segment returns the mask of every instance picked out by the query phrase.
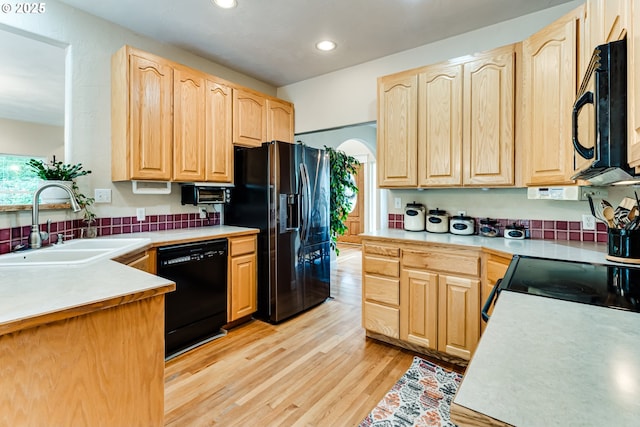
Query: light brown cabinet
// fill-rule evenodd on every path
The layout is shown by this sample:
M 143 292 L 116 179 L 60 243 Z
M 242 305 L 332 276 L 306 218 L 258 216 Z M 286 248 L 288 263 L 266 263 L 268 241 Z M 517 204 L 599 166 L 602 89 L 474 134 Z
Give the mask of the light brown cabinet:
M 400 262 L 399 257 L 400 249 L 390 245 L 383 245 L 376 243 L 363 243 L 363 276 L 362 287 L 363 297 L 362 320 L 363 326 L 366 330 L 396 339 L 400 338 L 400 288 L 399 284 L 400 276 Z
M 580 7 L 536 33 L 522 43 L 523 55 L 522 61 L 523 71 L 523 131 L 526 161 L 527 161 L 525 183 L 531 186 L 561 184 L 573 184 L 571 177 L 575 169 L 573 152 L 571 114 L 577 88 L 579 59 L 577 53 L 583 11 Z
M 219 78 L 124 45 L 112 58 L 112 181 L 143 180 L 233 183 L 233 144 L 255 146 L 272 139 L 294 142 L 294 108 L 292 104 L 239 86 Z
M 205 105 L 204 101 L 206 88 L 204 75 L 192 69 L 175 65 L 174 70 L 174 113 L 173 164 L 172 181 L 205 181 Z
M 433 350 L 466 360 L 470 358 L 478 342 L 480 323 L 480 255 L 475 251 L 469 250 L 449 249 L 441 245 L 437 247 L 365 239 L 363 241 L 363 327 L 375 338 L 391 338 L 393 343 L 399 345 L 407 344 L 409 348 Z
M 227 183 L 233 182 L 233 155 L 232 132 L 232 89 L 227 84 L 207 75 L 205 90 L 205 160 L 204 164 L 205 170 L 205 181 Z
M 267 101 L 264 96 L 245 90 L 233 88 L 233 144 L 252 147 L 259 147 L 263 142 L 267 141 Z
M 115 261 L 151 274 L 156 274 L 156 256 L 157 252 L 155 248 L 151 249 L 146 249 L 141 251 L 125 254 L 113 259 Z
M 267 101 L 267 137 L 266 141 L 275 141 L 273 140 L 292 143 L 294 142 L 294 113 L 292 104 L 282 101 L 269 98 Z
M 384 77 L 378 78 L 378 135 L 379 187 L 391 187 L 511 186 L 515 184 L 514 166 L 515 156 L 515 113 L 516 59 L 518 45 L 510 45 L 476 55 L 472 58 L 460 58 Z
M 485 303 L 491 292 L 499 280 L 504 277 L 504 275 L 512 259 L 512 255 L 495 251 L 491 251 L 484 254 L 482 285 L 481 296 L 481 306 Z M 482 332 L 486 328 L 486 323 L 482 321 Z M 493 304 L 489 309 L 489 316 L 493 310 Z
M 377 159 L 378 163 L 378 187 L 415 187 L 417 183 L 417 119 L 418 81 L 416 72 L 407 72 L 394 75 L 382 77 L 378 79 Z
M 419 95 L 418 100 L 420 106 L 418 122 L 418 162 L 419 180 L 418 185 L 422 187 L 439 186 L 460 186 L 462 182 L 462 145 L 463 137 L 462 133 L 463 113 L 463 66 L 459 64 L 450 64 L 446 63 L 426 67 L 418 76 Z
M 170 62 L 162 58 L 135 49 L 125 45 L 112 58 L 112 181 L 131 180 L 162 180 L 167 181 L 171 179 L 173 147 L 173 68 Z
M 476 60 L 464 64 L 463 135 L 463 185 L 468 186 L 499 186 L 515 184 L 514 166 L 515 158 L 515 115 L 516 45 L 510 45 L 502 48 L 495 49 Z
M 255 235 L 229 238 L 229 246 L 228 269 L 229 273 L 227 319 L 229 323 L 243 318 L 247 318 L 257 311 L 257 238 Z

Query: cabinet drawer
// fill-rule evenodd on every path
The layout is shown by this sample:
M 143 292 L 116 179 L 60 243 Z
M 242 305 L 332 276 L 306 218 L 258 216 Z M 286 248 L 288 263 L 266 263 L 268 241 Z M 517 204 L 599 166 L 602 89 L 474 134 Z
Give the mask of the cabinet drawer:
M 364 306 L 363 327 L 370 331 L 375 332 L 394 338 L 399 338 L 399 309 L 380 305 L 374 303 L 366 302 L 365 301 Z
M 414 268 L 439 271 L 476 276 L 480 275 L 480 256 L 469 256 L 457 255 L 436 251 L 424 251 L 404 250 L 402 257 L 403 267 L 410 267 Z
M 364 278 L 364 292 L 365 300 L 371 300 L 392 305 L 399 305 L 399 281 L 400 280 L 375 276 L 365 275 Z
M 366 254 L 387 256 L 390 257 L 399 257 L 400 251 L 399 247 L 394 247 L 382 245 L 378 245 L 366 243 L 363 252 Z
M 370 256 L 363 256 L 363 269 L 365 273 L 370 273 L 382 275 L 392 277 L 398 278 L 399 276 L 400 266 L 399 259 L 386 258 Z
M 235 256 L 252 253 L 256 251 L 256 236 L 249 236 L 245 237 L 229 239 L 229 251 L 231 257 Z

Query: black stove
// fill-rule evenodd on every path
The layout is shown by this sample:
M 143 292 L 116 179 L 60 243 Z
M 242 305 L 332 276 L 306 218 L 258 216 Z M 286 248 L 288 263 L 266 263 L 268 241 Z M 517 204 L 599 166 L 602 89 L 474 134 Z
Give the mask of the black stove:
M 550 259 L 544 258 L 515 255 L 512 260 L 503 278 L 489 297 L 483 309 L 483 319 L 488 320 L 487 311 L 498 293 L 505 290 L 594 305 L 631 311 L 640 313 L 640 268 L 635 267 Z

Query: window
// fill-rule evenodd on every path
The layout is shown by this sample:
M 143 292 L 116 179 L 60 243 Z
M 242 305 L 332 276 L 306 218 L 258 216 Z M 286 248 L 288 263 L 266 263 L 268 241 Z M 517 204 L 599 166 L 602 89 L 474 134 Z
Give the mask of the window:
M 41 183 L 41 179 L 26 165 L 31 158 L 46 161 L 45 157 L 26 156 L 7 154 L 0 154 L 0 205 L 20 205 L 31 204 L 33 195 Z

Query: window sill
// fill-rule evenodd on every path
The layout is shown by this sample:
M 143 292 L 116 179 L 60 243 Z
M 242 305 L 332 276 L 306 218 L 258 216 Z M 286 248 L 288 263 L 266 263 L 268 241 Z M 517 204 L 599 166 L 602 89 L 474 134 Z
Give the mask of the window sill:
M 32 210 L 32 204 L 27 204 L 25 205 L 0 205 L 0 212 L 6 212 L 19 211 Z M 66 209 L 70 209 L 70 203 L 61 203 L 59 204 L 40 204 L 39 207 L 40 210 L 45 210 Z

